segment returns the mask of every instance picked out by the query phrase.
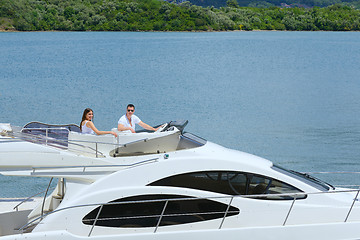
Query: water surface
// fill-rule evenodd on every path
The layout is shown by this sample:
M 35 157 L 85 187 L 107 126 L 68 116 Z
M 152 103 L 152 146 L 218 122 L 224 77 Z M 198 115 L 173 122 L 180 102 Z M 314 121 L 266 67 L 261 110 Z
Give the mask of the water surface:
M 108 130 L 116 126 L 128 103 L 135 103 L 137 115 L 145 122 L 151 125 L 177 119 L 190 120 L 186 130 L 224 146 L 262 156 L 284 167 L 300 171 L 360 171 L 359 159 L 360 155 L 360 80 L 360 32 L 225 32 L 203 33 L 56 32 L 30 33 L 0 33 L 0 122 L 9 122 L 16 125 L 23 125 L 30 121 L 38 121 L 57 124 L 80 122 L 83 109 L 90 106 L 95 112 L 95 125 L 101 130 Z M 41 179 L 32 180 L 30 188 L 28 179 L 0 176 L 0 196 L 24 196 L 42 189 L 48 183 Z M 335 184 L 360 184 L 359 175 L 353 174 L 345 179 L 340 176 L 320 177 Z

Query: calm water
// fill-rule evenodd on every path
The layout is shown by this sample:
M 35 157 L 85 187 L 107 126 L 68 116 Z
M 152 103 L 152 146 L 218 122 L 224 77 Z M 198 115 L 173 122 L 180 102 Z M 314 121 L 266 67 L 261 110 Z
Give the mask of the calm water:
M 136 114 L 145 122 L 153 125 L 176 119 L 189 119 L 187 130 L 212 141 L 228 147 L 248 152 L 267 158 L 284 167 L 300 171 L 360 171 L 360 32 L 240 32 L 206 33 L 120 33 L 99 32 L 90 33 L 46 32 L 42 33 L 0 33 L 0 122 L 9 122 L 16 125 L 23 125 L 31 120 L 57 124 L 80 123 L 83 108 L 91 107 L 95 114 L 95 125 L 101 130 L 108 130 L 116 126 L 118 118 L 123 114 L 127 104 L 133 102 L 136 106 Z M 42 191 L 48 180 L 0 176 L 0 196 L 22 196 Z M 334 184 L 360 184 L 360 174 L 353 174 L 344 178 L 336 174 L 329 177 L 316 175 Z

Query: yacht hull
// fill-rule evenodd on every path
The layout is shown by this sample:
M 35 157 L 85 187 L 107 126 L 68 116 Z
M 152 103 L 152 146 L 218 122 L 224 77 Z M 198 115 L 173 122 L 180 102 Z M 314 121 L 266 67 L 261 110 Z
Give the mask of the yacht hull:
M 207 230 L 185 231 L 150 233 L 125 234 L 119 235 L 83 236 L 74 235 L 66 231 L 52 231 L 23 234 L 7 236 L 2 237 L 1 240 L 26 240 L 56 240 L 60 239 L 65 240 L 93 239 L 110 240 L 170 240 L 168 239 L 177 240 L 193 240 L 198 239 L 217 240 L 221 239 L 234 240 L 265 240 L 286 240 L 290 239 L 295 240 L 351 240 L 360 239 L 360 235 L 359 231 L 360 226 L 360 222 L 353 223 L 341 223 L 321 224 L 286 226 L 240 228 L 236 229 Z
M 166 132 L 154 133 L 124 134 L 116 139 L 112 136 L 95 136 L 69 132 L 67 140 L 55 141 L 52 129 L 31 129 L 19 133 L 18 139 L 8 139 L 0 143 L 0 175 L 58 178 L 58 185 L 50 192 L 51 181 L 41 204 L 25 209 L 32 212 L 17 212 L 6 206 L 0 215 L 0 240 L 39 240 L 43 239 L 56 240 L 100 239 L 105 240 L 194 240 L 202 239 L 211 240 L 262 240 L 266 239 L 287 240 L 339 240 L 360 239 L 360 189 L 336 188 L 305 173 L 290 171 L 275 165 L 271 161 L 246 153 L 229 149 L 207 141 L 195 135 L 170 128 Z M 39 131 L 45 135 L 29 135 L 29 131 Z M 10 215 L 13 220 L 10 225 Z

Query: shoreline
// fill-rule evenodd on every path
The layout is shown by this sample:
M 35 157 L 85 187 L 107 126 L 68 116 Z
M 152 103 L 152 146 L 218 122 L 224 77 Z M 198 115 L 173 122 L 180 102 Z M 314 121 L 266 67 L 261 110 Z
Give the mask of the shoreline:
M 211 31 L 61 31 L 57 30 L 41 31 L 26 31 L 12 30 L 8 30 L 0 29 L 0 33 L 18 33 L 35 32 L 39 33 L 50 32 L 89 32 L 117 32 L 129 32 L 127 33 L 133 32 L 133 33 L 137 32 L 152 33 L 150 32 L 159 33 L 161 32 L 166 33 L 200 33 L 229 32 L 360 32 L 360 30 L 358 31 L 353 30 L 349 31 L 337 31 L 331 30 L 327 31 L 323 30 L 308 31 L 304 30 L 303 31 L 279 30 L 237 30 L 215 31 L 213 30 Z

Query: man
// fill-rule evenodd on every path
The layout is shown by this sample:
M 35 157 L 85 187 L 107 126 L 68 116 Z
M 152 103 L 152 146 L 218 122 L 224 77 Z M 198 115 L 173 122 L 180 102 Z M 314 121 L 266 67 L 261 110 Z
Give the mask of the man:
M 156 131 L 159 128 L 156 128 L 156 129 L 143 122 L 135 115 L 134 116 L 135 106 L 132 104 L 128 104 L 126 114 L 121 117 L 118 122 L 118 130 L 121 131 L 125 131 L 129 130 L 133 133 L 135 133 L 135 124 L 137 124 L 144 128 L 148 130 Z

